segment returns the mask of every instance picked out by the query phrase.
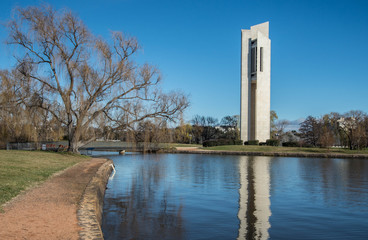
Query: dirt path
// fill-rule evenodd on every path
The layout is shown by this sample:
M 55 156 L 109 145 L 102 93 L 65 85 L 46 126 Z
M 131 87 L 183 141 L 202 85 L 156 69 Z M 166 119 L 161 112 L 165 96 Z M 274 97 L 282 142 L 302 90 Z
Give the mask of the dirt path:
M 200 147 L 176 147 L 176 150 L 181 151 L 199 151 L 202 150 L 198 148 Z
M 98 169 L 106 160 L 96 158 L 89 161 L 83 162 L 76 165 L 53 177 L 39 186 L 21 195 L 4 207 L 4 213 L 0 213 L 0 239 L 79 239 L 78 231 L 80 230 L 77 219 L 77 205 L 80 200 L 86 186 Z

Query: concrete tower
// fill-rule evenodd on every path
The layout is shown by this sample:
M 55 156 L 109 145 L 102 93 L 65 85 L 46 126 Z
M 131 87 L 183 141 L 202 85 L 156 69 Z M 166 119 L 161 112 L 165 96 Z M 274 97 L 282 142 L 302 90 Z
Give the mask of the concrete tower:
M 270 138 L 270 73 L 271 42 L 269 38 L 269 22 L 265 22 L 251 27 L 251 30 L 241 30 L 241 93 L 241 112 L 240 116 L 241 124 L 240 129 L 242 141 L 257 140 L 264 142 Z

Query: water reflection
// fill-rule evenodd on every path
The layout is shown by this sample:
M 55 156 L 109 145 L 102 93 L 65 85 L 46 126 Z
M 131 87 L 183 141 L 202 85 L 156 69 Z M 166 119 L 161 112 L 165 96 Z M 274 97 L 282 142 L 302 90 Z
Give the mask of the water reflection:
M 270 203 L 270 172 L 269 170 L 270 158 L 260 157 L 248 157 L 244 156 L 239 159 L 240 186 L 239 191 L 239 205 L 238 218 L 240 223 L 239 226 L 239 234 L 237 239 L 268 239 L 269 235 L 268 230 L 270 227 L 269 217 L 271 216 Z
M 346 208 L 353 208 L 358 206 L 366 205 L 366 198 L 367 192 L 364 190 L 368 188 L 368 166 L 367 161 L 354 159 L 299 159 L 300 165 L 300 175 L 302 179 L 303 187 L 313 194 L 320 193 L 325 204 L 339 206 Z M 345 202 L 349 202 L 349 205 L 343 205 Z
M 291 158 L 275 158 L 265 157 L 163 154 L 153 155 L 127 155 L 109 157 L 114 160 L 116 171 L 115 178 L 109 181 L 105 197 L 102 229 L 106 239 L 365 239 L 368 234 L 368 160 L 362 160 Z
M 270 239 L 364 239 L 368 236 L 368 222 L 367 218 L 368 206 L 368 161 L 365 159 L 323 159 L 301 158 L 277 158 L 272 161 L 270 168 L 271 172 L 271 189 L 272 215 L 269 220 L 272 226 L 269 230 Z
M 104 213 L 103 230 L 105 239 L 182 239 L 183 228 L 182 221 L 182 203 L 176 204 L 170 202 L 170 189 L 166 188 L 161 188 L 162 182 L 166 175 L 166 167 L 159 161 L 153 160 L 139 166 L 128 182 L 127 186 L 121 185 L 118 187 L 127 188 L 121 196 L 106 196 L 104 204 L 109 206 L 109 210 L 105 209 Z

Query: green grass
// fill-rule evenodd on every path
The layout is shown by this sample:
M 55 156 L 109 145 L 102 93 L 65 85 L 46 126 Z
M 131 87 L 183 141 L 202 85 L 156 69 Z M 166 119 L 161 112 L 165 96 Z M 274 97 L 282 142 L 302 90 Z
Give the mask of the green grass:
M 280 152 L 285 153 L 283 152 L 296 153 L 330 153 L 351 154 L 368 154 L 368 149 L 358 150 L 351 150 L 344 148 L 329 148 L 331 149 L 323 148 L 313 148 L 291 147 L 280 147 L 266 146 L 244 145 L 227 145 L 223 146 L 220 146 L 204 148 L 202 149 L 207 150 L 230 151 L 258 152 Z
M 89 157 L 67 153 L 39 152 L 41 151 L 12 151 L 0 150 L 0 211 L 2 205 L 16 196 L 22 191 L 39 183 L 44 181 L 56 172 L 63 170 L 79 162 L 89 159 Z

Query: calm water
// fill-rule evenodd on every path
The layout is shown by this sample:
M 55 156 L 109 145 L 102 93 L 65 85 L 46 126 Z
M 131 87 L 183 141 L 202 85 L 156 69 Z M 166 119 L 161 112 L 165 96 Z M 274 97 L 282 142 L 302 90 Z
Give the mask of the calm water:
M 108 156 L 114 161 L 117 172 L 109 182 L 105 197 L 102 229 L 106 239 L 368 239 L 368 160 L 254 157 L 246 156 L 225 156 L 180 154 L 159 154 L 153 155 L 128 154 L 121 156 Z

